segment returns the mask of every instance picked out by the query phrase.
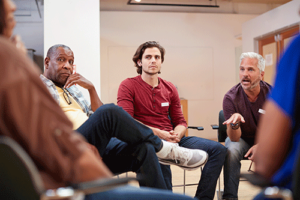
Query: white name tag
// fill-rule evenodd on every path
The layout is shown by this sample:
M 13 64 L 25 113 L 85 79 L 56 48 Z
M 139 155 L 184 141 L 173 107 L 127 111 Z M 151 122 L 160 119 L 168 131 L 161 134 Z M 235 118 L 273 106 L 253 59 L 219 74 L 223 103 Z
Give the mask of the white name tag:
M 164 102 L 166 103 L 161 103 L 161 106 L 164 107 L 169 106 L 169 102 Z
M 265 114 L 265 110 L 261 109 L 260 108 L 258 112 L 262 114 Z

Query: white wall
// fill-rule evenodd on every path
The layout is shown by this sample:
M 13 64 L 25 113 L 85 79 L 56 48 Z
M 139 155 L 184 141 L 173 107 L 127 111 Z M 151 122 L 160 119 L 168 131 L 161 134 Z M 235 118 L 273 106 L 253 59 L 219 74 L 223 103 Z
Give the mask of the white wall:
M 300 0 L 294 0 L 283 5 L 261 15 L 255 18 L 244 23 L 242 27 L 243 48 L 243 52 L 251 51 L 258 52 L 258 47 L 256 39 L 277 31 L 294 25 L 300 22 L 299 12 L 300 6 Z
M 100 31 L 99 0 L 44 0 L 44 10 L 45 14 L 44 21 L 44 32 L 45 36 L 44 45 L 44 54 L 47 53 L 48 48 L 55 44 L 64 44 L 68 46 L 73 50 L 75 58 L 74 64 L 76 64 L 78 73 L 80 73 L 94 84 L 99 96 L 100 94 L 100 37 L 99 39 Z M 88 95 L 88 91 L 84 90 L 84 95 Z
M 116 103 L 117 92 L 120 82 L 128 77 L 132 77 L 137 75 L 136 70 L 133 66 L 132 57 L 138 46 L 144 42 L 151 40 L 159 41 L 161 45 L 166 48 L 165 62 L 162 66 L 162 72 L 161 77 L 174 83 L 178 88 L 180 97 L 188 99 L 189 112 L 189 125 L 197 125 L 204 126 L 205 131 L 200 132 L 193 130 L 189 130 L 189 134 L 207 138 L 216 138 L 216 132 L 211 129 L 210 125 L 218 123 L 218 113 L 222 108 L 222 102 L 224 94 L 236 83 L 235 48 L 241 46 L 242 41 L 234 38 L 241 33 L 241 24 L 257 15 L 212 14 L 181 13 L 143 12 L 119 12 L 101 11 L 101 94 L 104 103 L 112 102 Z

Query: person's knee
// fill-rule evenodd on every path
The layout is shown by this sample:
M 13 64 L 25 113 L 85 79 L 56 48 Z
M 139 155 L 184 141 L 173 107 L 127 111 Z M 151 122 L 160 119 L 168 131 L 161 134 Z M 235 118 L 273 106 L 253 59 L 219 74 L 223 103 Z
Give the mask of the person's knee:
M 239 148 L 237 148 L 234 146 L 231 146 L 227 147 L 227 159 L 234 160 L 241 160 L 242 158 L 242 154 Z
M 141 145 L 141 149 L 144 149 L 147 153 L 156 154 L 156 153 L 155 149 L 153 145 L 147 142 L 146 142 Z
M 211 144 L 211 148 L 208 152 L 209 154 L 209 158 L 213 158 L 218 160 L 220 161 L 224 161 L 227 154 L 227 148 L 221 144 L 217 142 Z
M 218 151 L 219 151 L 221 156 L 226 156 L 227 152 L 227 148 L 223 145 L 219 143 L 218 144 L 216 147 Z
M 140 144 L 138 149 L 139 153 L 138 153 L 141 160 L 148 159 L 150 159 L 150 157 L 156 157 L 154 158 L 158 157 L 156 155 L 155 147 L 154 149 L 153 145 L 147 142 Z
M 116 113 L 121 109 L 120 107 L 115 105 L 116 104 L 110 103 L 112 104 L 105 104 L 101 106 L 95 111 L 93 115 L 103 115 L 107 114 Z

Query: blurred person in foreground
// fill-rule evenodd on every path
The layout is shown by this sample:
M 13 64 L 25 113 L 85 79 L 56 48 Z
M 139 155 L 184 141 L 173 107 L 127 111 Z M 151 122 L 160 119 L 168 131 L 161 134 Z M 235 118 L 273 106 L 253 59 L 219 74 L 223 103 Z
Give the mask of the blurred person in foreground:
M 254 156 L 255 166 L 255 171 L 259 174 L 271 181 L 274 185 L 286 188 L 291 189 L 293 193 L 298 192 L 296 188 L 293 188 L 293 182 L 297 177 L 293 177 L 299 157 L 300 147 L 300 65 L 300 36 L 297 36 L 287 49 L 280 62 L 277 68 L 277 72 L 274 87 L 264 106 L 265 114 L 261 118 L 257 133 L 257 152 Z M 254 199 L 263 199 L 262 194 L 260 194 Z
M 46 189 L 51 189 L 59 187 L 66 186 L 70 183 L 76 183 L 95 180 L 101 178 L 111 178 L 112 174 L 102 161 L 99 155 L 92 151 L 84 140 L 82 136 L 72 130 L 72 124 L 60 108 L 38 76 L 39 71 L 29 59 L 24 52 L 25 48 L 21 41 L 11 40 L 13 29 L 15 25 L 14 15 L 13 14 L 16 9 L 15 4 L 10 0 L 0 0 L 0 104 L 0 135 L 8 136 L 21 145 L 33 160 L 39 171 Z M 87 195 L 85 199 L 184 199 L 192 199 L 183 195 L 174 194 L 167 191 L 143 188 L 137 188 L 127 186 L 114 189 L 109 191 Z

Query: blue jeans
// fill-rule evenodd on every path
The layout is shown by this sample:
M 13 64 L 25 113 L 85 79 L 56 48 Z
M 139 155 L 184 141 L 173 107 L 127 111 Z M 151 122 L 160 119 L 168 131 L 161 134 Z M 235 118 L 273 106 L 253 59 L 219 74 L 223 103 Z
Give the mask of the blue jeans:
M 173 193 L 165 190 L 154 189 L 148 188 L 138 188 L 130 186 L 122 186 L 124 187 L 119 187 L 115 189 L 99 193 L 91 194 L 86 196 L 85 200 L 192 200 L 192 198 L 184 195 L 178 194 Z
M 179 143 L 179 147 L 180 146 L 192 149 L 199 149 L 203 150 L 207 152 L 209 156 L 209 158 L 203 169 L 199 183 L 197 189 L 195 196 L 197 198 L 203 200 L 207 199 L 212 200 L 215 194 L 216 184 L 221 171 L 225 159 L 226 153 L 226 148 L 221 144 L 217 142 L 210 140 L 197 137 L 183 137 Z M 172 184 L 171 179 L 172 181 L 170 166 L 166 165 L 161 165 L 163 173 L 165 178 L 166 184 L 169 190 L 172 190 Z
M 251 146 L 247 143 L 241 138 L 238 142 L 233 142 L 227 137 L 225 141 L 225 147 L 227 148 L 227 152 L 226 159 L 224 165 L 224 191 L 223 198 L 238 198 L 238 190 L 240 174 L 241 162 L 244 156 L 250 148 Z
M 152 130 L 135 120 L 126 112 L 120 107 L 113 104 L 106 104 L 108 105 L 103 105 L 97 109 L 93 115 L 81 126 L 76 130 L 86 138 L 88 142 L 97 148 L 104 162 L 113 173 L 118 174 L 125 172 L 132 171 L 137 173 L 137 177 L 141 178 L 139 182 L 140 186 L 144 186 L 162 189 L 167 189 L 159 163 L 156 154 L 162 147 L 162 140 L 153 134 Z

